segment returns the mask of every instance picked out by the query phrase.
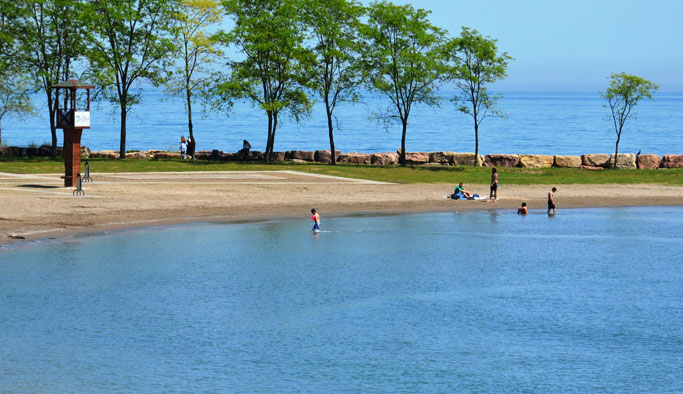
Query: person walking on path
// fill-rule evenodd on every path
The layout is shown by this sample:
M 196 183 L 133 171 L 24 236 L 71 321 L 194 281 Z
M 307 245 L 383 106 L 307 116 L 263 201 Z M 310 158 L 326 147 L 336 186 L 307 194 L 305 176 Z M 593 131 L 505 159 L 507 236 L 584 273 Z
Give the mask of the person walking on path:
M 316 209 L 311 209 L 312 219 L 314 221 L 314 225 L 312 229 L 312 231 L 319 232 L 320 230 L 320 216 L 317 212 Z
M 493 199 L 494 202 L 498 202 L 497 201 L 498 176 L 497 169 L 494 167 L 492 170 L 490 189 L 490 194 L 489 199 L 486 201 L 489 202 Z
M 548 193 L 548 208 L 547 213 L 551 215 L 551 210 L 553 211 L 552 213 L 553 215 L 557 213 L 557 211 L 554 198 L 554 194 L 557 190 L 554 186 Z

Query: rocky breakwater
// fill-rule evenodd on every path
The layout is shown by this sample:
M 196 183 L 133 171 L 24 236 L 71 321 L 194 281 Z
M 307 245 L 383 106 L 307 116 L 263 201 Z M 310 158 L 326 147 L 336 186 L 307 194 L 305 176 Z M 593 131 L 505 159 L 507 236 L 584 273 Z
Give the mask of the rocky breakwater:
M 661 168 L 683 168 L 683 155 L 677 155 L 667 154 L 669 155 L 664 155 L 662 158 L 661 164 Z

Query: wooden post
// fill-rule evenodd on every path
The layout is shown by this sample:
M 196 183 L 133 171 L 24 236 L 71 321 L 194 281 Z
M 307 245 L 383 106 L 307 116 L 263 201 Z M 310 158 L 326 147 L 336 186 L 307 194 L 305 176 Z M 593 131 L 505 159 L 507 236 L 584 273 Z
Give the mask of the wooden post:
M 64 185 L 66 187 L 76 187 L 76 176 L 80 173 L 81 155 L 81 141 L 82 129 L 78 128 L 65 127 L 63 130 L 64 134 L 64 148 L 63 148 L 65 168 Z

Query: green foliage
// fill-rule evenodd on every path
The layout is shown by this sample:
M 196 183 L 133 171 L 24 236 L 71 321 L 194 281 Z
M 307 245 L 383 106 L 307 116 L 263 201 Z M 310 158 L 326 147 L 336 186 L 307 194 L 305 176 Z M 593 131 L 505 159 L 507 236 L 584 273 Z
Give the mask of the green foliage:
M 496 101 L 502 96 L 489 94 L 488 86 L 507 76 L 506 72 L 508 63 L 512 58 L 506 53 L 499 54 L 496 44 L 497 40 L 482 36 L 478 31 L 463 27 L 459 37 L 451 39 L 445 47 L 447 55 L 452 63 L 449 74 L 451 78 L 455 83 L 460 93 L 451 99 L 459 111 L 472 117 L 474 122 L 475 136 L 475 166 L 479 161 L 477 160 L 479 149 L 479 126 L 487 116 L 505 117 L 503 113 L 496 108 Z
M 618 147 L 625 122 L 628 118 L 632 118 L 636 116 L 633 110 L 640 100 L 644 98 L 653 99 L 652 94 L 660 87 L 652 82 L 640 77 L 623 73 L 613 73 L 610 78 L 610 85 L 606 92 L 600 94 L 603 98 L 607 99 L 610 110 L 615 132 L 617 136 L 615 150 L 614 160 L 612 163 L 613 167 L 617 167 Z
M 358 90 L 362 83 L 362 68 L 359 60 L 360 44 L 359 38 L 360 18 L 364 13 L 363 7 L 355 1 L 341 0 L 331 0 L 322 2 L 317 0 L 304 0 L 301 7 L 303 14 L 303 19 L 308 32 L 312 55 L 307 73 L 310 77 L 308 86 L 324 101 L 326 110 L 332 164 L 336 164 L 336 157 L 333 133 L 333 123 L 334 111 L 338 103 L 349 101 L 354 102 L 358 100 Z
M 287 113 L 297 121 L 309 114 L 312 106 L 304 90 L 306 84 L 305 65 L 308 54 L 303 45 L 304 36 L 297 0 L 224 0 L 223 5 L 226 11 L 235 21 L 233 29 L 229 32 L 219 34 L 219 38 L 223 44 L 236 47 L 244 58 L 239 60 L 228 60 L 230 74 L 221 78 L 212 90 L 218 99 L 215 103 L 218 108 L 229 110 L 235 100 L 247 100 L 257 105 L 266 113 L 268 120 L 266 151 L 266 161 L 270 161 L 270 155 L 273 151 L 275 137 L 280 113 Z
M 132 106 L 140 102 L 140 94 L 139 83 L 143 80 L 156 85 L 163 81 L 164 70 L 170 66 L 171 56 L 174 52 L 174 25 L 180 6 L 179 0 L 94 0 L 89 2 L 87 17 L 90 22 L 89 27 L 93 33 L 90 40 L 92 51 L 88 54 L 92 65 L 92 76 L 100 86 L 102 94 L 113 103 L 119 105 L 121 116 L 121 135 L 120 150 L 121 158 L 125 158 L 126 128 L 126 116 Z
M 402 125 L 401 155 L 400 162 L 405 164 L 405 140 L 409 116 L 413 105 L 417 103 L 423 103 L 431 106 L 439 104 L 439 98 L 435 91 L 438 83 L 445 70 L 445 65 L 442 47 L 445 32 L 429 22 L 428 17 L 430 12 L 422 9 L 415 9 L 410 5 L 399 6 L 384 1 L 371 4 L 368 10 L 368 23 L 362 30 L 366 43 L 362 50 L 365 74 L 374 90 L 386 95 L 391 100 L 392 106 L 379 110 L 375 117 L 386 122 L 399 121 Z

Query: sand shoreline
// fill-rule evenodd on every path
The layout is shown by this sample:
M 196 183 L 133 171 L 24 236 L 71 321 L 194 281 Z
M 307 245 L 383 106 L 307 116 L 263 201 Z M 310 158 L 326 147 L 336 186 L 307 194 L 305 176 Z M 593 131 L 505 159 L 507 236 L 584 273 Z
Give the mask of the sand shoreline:
M 344 216 L 397 214 L 500 209 L 513 211 L 525 200 L 532 211 L 545 211 L 548 185 L 501 185 L 499 203 L 478 201 L 454 201 L 442 198 L 453 189 L 453 184 L 421 184 L 401 185 L 282 171 L 243 172 L 98 174 L 94 183 L 84 184 L 85 197 L 72 197 L 73 189 L 63 188 L 58 174 L 23 175 L 0 173 L 0 246 L 40 239 L 61 238 L 83 233 L 88 234 L 139 227 L 164 226 L 203 222 L 219 222 L 232 223 L 299 218 L 308 221 L 310 208 L 314 207 L 320 211 L 324 218 Z M 563 209 L 626 206 L 683 206 L 683 187 L 656 185 L 558 185 L 557 201 L 560 215 Z M 481 195 L 488 194 L 488 185 L 465 185 L 468 189 Z

